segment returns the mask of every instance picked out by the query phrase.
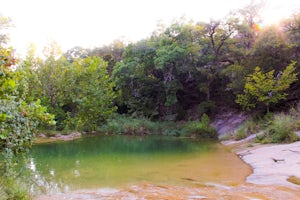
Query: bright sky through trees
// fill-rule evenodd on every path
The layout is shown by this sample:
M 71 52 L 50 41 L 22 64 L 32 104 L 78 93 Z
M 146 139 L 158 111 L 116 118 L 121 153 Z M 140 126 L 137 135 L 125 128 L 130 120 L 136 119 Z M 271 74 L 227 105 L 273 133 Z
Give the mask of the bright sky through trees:
M 56 41 L 66 50 L 75 46 L 90 47 L 100 46 L 111 43 L 115 39 L 122 38 L 126 41 L 137 41 L 150 35 L 155 29 L 158 21 L 168 24 L 175 18 L 179 18 L 184 15 L 188 19 L 192 19 L 195 21 L 207 21 L 211 18 L 218 19 L 223 17 L 231 10 L 241 8 L 245 5 L 250 3 L 251 0 L 211 0 L 207 1 L 195 0 L 113 0 L 105 1 L 91 0 L 0 0 L 1 9 L 0 14 L 7 16 L 12 18 L 15 28 L 11 30 L 11 43 L 13 47 L 17 49 L 17 53 L 24 53 L 27 45 L 32 42 L 36 44 L 38 48 L 44 46 L 47 40 L 52 39 Z M 263 17 L 266 23 L 273 23 L 284 17 L 288 17 L 290 13 L 300 10 L 300 1 L 294 0 L 265 0 L 265 9 Z

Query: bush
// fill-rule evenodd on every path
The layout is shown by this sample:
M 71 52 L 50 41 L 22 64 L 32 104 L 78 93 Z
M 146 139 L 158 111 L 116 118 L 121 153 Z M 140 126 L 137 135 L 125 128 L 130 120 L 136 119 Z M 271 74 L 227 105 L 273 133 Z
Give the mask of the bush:
M 205 114 L 203 114 L 200 122 L 196 121 L 187 122 L 186 125 L 185 125 L 189 133 L 198 136 L 196 137 L 207 138 L 216 139 L 217 137 L 217 133 L 216 129 L 211 126 L 210 125 L 209 119 L 207 115 Z
M 0 179 L 0 200 L 27 200 L 31 199 L 28 192 L 23 188 L 16 183 L 15 181 L 6 179 L 2 179 L 1 181 Z
M 281 143 L 294 142 L 298 140 L 299 139 L 297 135 L 295 133 L 295 129 L 294 125 L 296 121 L 295 120 L 291 115 L 289 115 L 281 113 L 281 114 L 274 115 L 272 120 L 271 120 L 269 125 L 264 129 L 265 133 L 263 136 L 257 137 L 257 140 L 263 143 Z
M 205 102 L 201 102 L 198 106 L 198 111 L 200 115 L 202 115 L 206 113 L 210 113 L 215 107 L 215 103 L 212 101 L 203 101 Z
M 245 139 L 248 135 L 246 129 L 247 128 L 243 126 L 242 128 L 238 129 L 236 135 L 235 136 L 235 140 L 240 140 Z
M 235 136 L 235 140 L 240 140 L 245 138 L 252 134 L 257 133 L 258 131 L 257 124 L 251 119 L 252 120 L 248 120 L 239 127 Z
M 159 130 L 158 123 L 152 122 L 144 118 L 138 119 L 121 115 L 117 115 L 112 118 L 107 120 L 107 123 L 103 126 L 98 129 L 98 131 L 110 134 L 148 134 L 157 132 Z
M 178 123 L 170 121 L 166 121 L 160 122 L 162 121 L 154 122 L 156 121 L 151 121 L 145 118 L 138 119 L 121 115 L 116 115 L 115 117 L 108 120 L 106 124 L 98 129 L 98 131 L 103 133 L 110 134 L 125 134 L 136 135 L 153 134 L 158 135 L 177 136 L 189 136 L 194 135 L 201 138 L 217 138 L 217 133 L 215 129 L 209 125 L 209 119 L 207 115 L 203 115 L 201 121 L 192 121 L 184 123 Z

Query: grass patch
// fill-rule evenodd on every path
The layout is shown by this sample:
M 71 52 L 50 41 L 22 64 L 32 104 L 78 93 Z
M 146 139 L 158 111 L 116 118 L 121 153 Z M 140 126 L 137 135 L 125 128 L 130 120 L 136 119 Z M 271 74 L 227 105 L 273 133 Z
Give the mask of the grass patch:
M 254 147 L 254 145 L 252 144 L 248 144 L 247 147 Z
M 16 181 L 9 179 L 6 178 L 2 176 L 0 182 L 0 200 L 28 200 L 32 199 L 30 196 L 28 191 L 21 187 Z
M 257 133 L 259 131 L 257 123 L 252 119 L 250 120 L 248 120 L 241 125 L 238 129 L 235 135 L 235 140 L 240 140 L 244 139 L 250 135 L 253 134 Z
M 197 136 L 201 138 L 207 138 L 216 139 L 217 137 L 217 133 L 216 129 L 211 126 L 210 127 L 210 122 L 208 116 L 205 114 L 203 114 L 200 122 L 198 121 L 191 121 L 184 124 L 183 127 L 183 128 L 188 130 L 186 131 L 190 134 Z
M 257 141 L 261 142 L 262 143 L 287 143 L 294 142 L 299 140 L 298 136 L 295 133 L 296 129 L 295 125 L 297 120 L 290 115 L 288 114 L 280 113 L 278 114 L 274 114 L 271 118 L 266 120 L 267 122 L 268 120 L 268 125 L 264 127 L 264 130 L 265 134 L 258 137 L 257 136 Z
M 234 136 L 234 140 L 240 140 L 245 138 L 252 134 L 258 133 L 263 130 L 264 134 L 257 135 L 255 141 L 263 144 L 270 143 L 289 143 L 294 142 L 299 140 L 299 136 L 295 132 L 300 130 L 300 106 L 298 106 L 297 109 L 291 109 L 289 113 L 269 113 L 262 117 L 255 116 L 257 117 L 248 120 L 238 128 L 236 133 Z
M 294 184 L 299 185 L 300 185 L 300 178 L 299 178 L 295 176 L 291 176 L 286 180 Z
M 155 135 L 180 136 L 195 136 L 201 138 L 217 138 L 217 133 L 215 129 L 209 125 L 209 120 L 207 115 L 203 115 L 201 121 L 193 121 L 183 122 L 177 123 L 173 121 L 152 121 L 148 119 L 144 118 L 135 118 L 122 115 L 116 115 L 116 116 L 108 120 L 107 123 L 98 129 L 99 132 L 109 134 L 116 134 L 139 135 Z

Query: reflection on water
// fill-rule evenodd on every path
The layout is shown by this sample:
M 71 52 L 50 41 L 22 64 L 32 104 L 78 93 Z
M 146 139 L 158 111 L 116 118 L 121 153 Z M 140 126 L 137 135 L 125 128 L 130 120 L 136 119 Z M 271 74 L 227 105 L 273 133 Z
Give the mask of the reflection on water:
M 158 136 L 146 137 L 120 136 L 98 136 L 96 137 L 87 137 L 79 140 L 68 142 L 61 142 L 46 144 L 36 145 L 32 148 L 28 165 L 30 170 L 35 184 L 32 185 L 32 191 L 38 191 L 50 193 L 55 193 L 61 191 L 65 192 L 76 189 L 108 187 L 116 187 L 133 184 L 137 184 L 141 182 L 178 185 L 193 184 L 200 184 L 211 182 L 233 185 L 243 181 L 245 177 L 250 171 L 236 156 L 225 150 L 218 145 L 207 142 L 201 142 L 193 140 Z

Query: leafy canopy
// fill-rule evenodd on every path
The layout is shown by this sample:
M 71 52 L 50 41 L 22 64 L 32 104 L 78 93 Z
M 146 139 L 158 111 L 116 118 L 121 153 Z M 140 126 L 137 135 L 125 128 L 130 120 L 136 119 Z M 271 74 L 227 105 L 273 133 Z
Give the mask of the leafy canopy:
M 296 68 L 295 69 L 296 62 L 291 62 L 293 63 L 289 64 L 283 72 L 279 72 L 276 77 L 274 74 L 274 69 L 264 74 L 259 67 L 256 67 L 254 73 L 246 77 L 246 81 L 244 90 L 242 94 L 237 95 L 236 102 L 241 105 L 245 109 L 250 109 L 255 108 L 258 103 L 262 103 L 267 107 L 267 111 L 269 111 L 269 107 L 271 104 L 275 104 L 279 101 L 285 99 L 287 95 L 284 91 L 288 89 L 293 82 L 297 81 L 297 73 L 294 72 Z
M 28 150 L 33 142 L 34 136 L 39 124 L 43 122 L 54 124 L 54 116 L 47 113 L 46 108 L 42 106 L 39 100 L 33 101 L 26 101 L 25 98 L 29 92 L 26 83 L 26 77 L 20 72 L 11 70 L 9 61 L 13 60 L 9 49 L 1 48 L 0 52 L 0 116 L 0 170 L 3 176 L 10 176 L 13 168 L 19 160 L 18 157 Z

